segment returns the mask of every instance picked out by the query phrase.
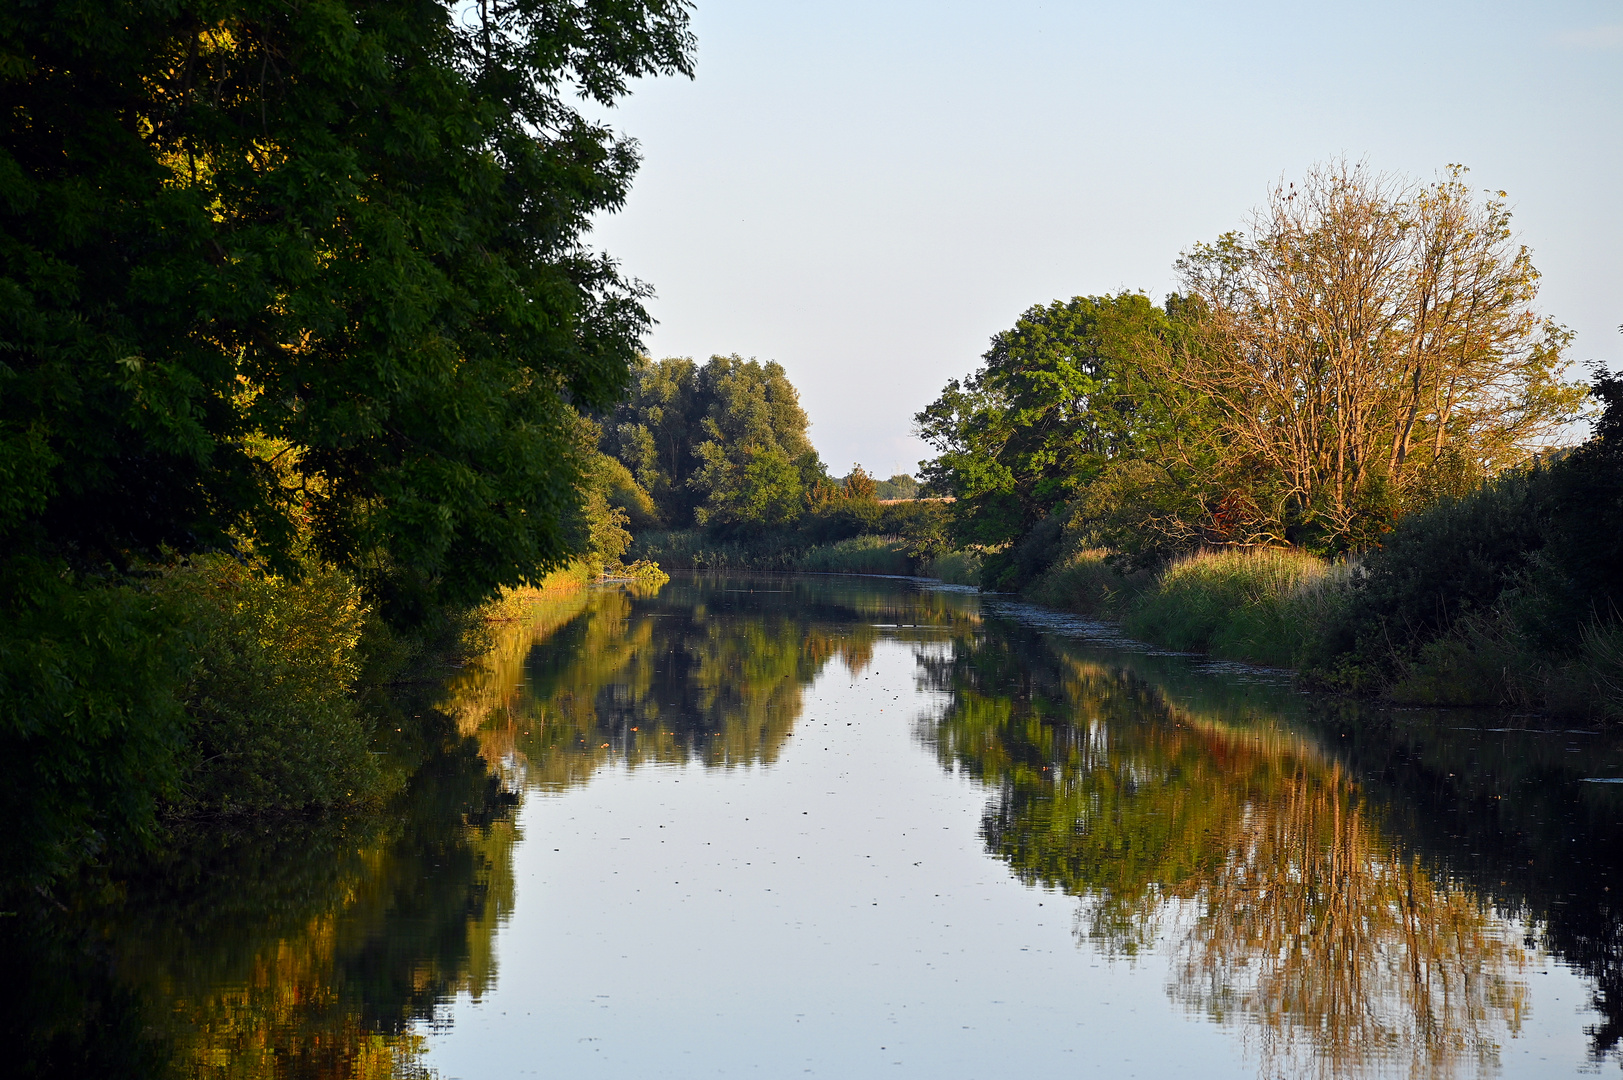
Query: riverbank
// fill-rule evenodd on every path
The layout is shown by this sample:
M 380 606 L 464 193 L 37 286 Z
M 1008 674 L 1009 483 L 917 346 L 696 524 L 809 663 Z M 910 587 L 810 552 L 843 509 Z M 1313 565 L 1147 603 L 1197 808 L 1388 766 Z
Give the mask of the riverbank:
M 948 549 L 935 535 L 941 525 L 932 516 L 922 529 L 907 529 L 908 520 L 897 523 L 905 527 L 895 532 L 862 532 L 829 542 L 819 542 L 814 533 L 786 529 L 723 537 L 701 530 L 652 531 L 638 534 L 626 555 L 650 561 L 670 570 L 801 572 L 934 577 L 955 584 L 979 584 L 980 556 L 972 551 Z
M 1159 572 L 1120 573 L 1110 551 L 1086 548 L 1060 560 L 1020 592 L 1031 602 L 1121 623 L 1127 634 L 1158 646 L 1294 670 L 1308 688 L 1379 697 L 1396 704 L 1438 706 L 1502 706 L 1599 721 L 1623 721 L 1623 625 L 1594 611 L 1560 609 L 1536 573 L 1498 574 L 1489 604 L 1466 594 L 1461 574 L 1428 575 L 1414 550 L 1415 529 L 1364 557 L 1331 561 L 1291 548 L 1238 548 L 1199 552 L 1173 561 Z M 1461 569 L 1473 566 L 1469 550 L 1455 554 Z M 1429 624 L 1417 617 L 1435 611 Z

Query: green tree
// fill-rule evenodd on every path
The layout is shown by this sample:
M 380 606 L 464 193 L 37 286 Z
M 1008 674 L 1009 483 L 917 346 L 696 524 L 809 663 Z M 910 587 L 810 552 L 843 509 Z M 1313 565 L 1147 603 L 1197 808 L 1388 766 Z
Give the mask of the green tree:
M 639 485 L 650 494 L 665 524 L 679 527 L 692 521 L 694 508 L 701 496 L 687 483 L 698 464 L 692 453 L 707 404 L 701 399 L 697 365 L 690 358 L 673 358 L 656 361 L 641 357 L 635 362 L 629 391 L 604 426 L 604 449 L 627 467 Z
M 875 487 L 875 496 L 882 500 L 909 500 L 917 498 L 919 493 L 919 484 L 911 474 L 898 473 L 885 480 L 877 481 Z
M 37 865 L 69 866 L 100 845 L 116 820 L 146 830 L 179 714 L 165 703 L 180 661 L 116 644 L 165 635 L 152 603 L 112 596 L 152 561 L 198 551 L 250 549 L 273 568 L 294 573 L 297 536 L 306 532 L 320 557 L 350 572 L 393 620 L 406 623 L 437 605 L 471 602 L 564 563 L 588 539 L 578 482 L 591 457 L 575 436 L 575 406 L 605 407 L 619 394 L 647 319 L 636 288 L 580 240 L 593 215 L 620 206 L 637 163 L 634 144 L 580 114 L 573 96 L 611 105 L 637 76 L 692 70 L 685 0 L 522 0 L 465 10 L 448 2 L 41 0 L 0 10 L 0 519 L 0 736 L 9 798 L 59 811 L 31 837 Z
M 709 403 L 700 427 L 703 438 L 692 450 L 699 464 L 687 483 L 705 499 L 696 511 L 698 523 L 725 526 L 782 526 L 790 523 L 801 513 L 804 491 L 826 473 L 807 436 L 809 421 L 781 365 L 775 362 L 746 361 L 736 355 L 712 357 L 698 375 L 700 395 Z
M 955 538 L 961 543 L 1004 545 L 1018 540 L 1085 491 L 1106 472 L 1127 462 L 1163 459 L 1159 449 L 1173 437 L 1169 389 L 1144 377 L 1138 358 L 1148 347 L 1173 348 L 1187 335 L 1187 313 L 1174 301 L 1165 308 L 1155 307 L 1143 294 L 1123 293 L 1117 296 L 1083 297 L 1029 309 L 1012 329 L 996 335 L 980 369 L 967 379 L 950 381 L 939 399 L 916 416 L 916 431 L 940 453 L 921 467 L 929 489 L 952 493 Z
M 627 467 L 640 485 L 653 497 L 666 526 L 681 528 L 694 524 L 727 527 L 785 526 L 799 517 L 807 494 L 828 478 L 807 436 L 809 421 L 781 364 L 714 355 L 701 367 L 688 358 L 636 361 L 630 393 L 604 424 L 603 448 Z

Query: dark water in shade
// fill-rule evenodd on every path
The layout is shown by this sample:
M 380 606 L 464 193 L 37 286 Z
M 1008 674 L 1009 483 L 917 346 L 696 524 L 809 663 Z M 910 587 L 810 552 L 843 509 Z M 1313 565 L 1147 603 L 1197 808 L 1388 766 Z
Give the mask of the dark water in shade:
M 1623 865 L 1623 783 L 1623 744 L 1614 735 L 1538 727 L 1535 719 L 1478 712 L 1394 711 L 1296 694 L 1282 675 L 1156 652 L 1116 638 L 1107 628 L 962 590 L 885 579 L 682 576 L 651 597 L 602 590 L 536 606 L 531 621 L 506 627 L 494 653 L 421 700 L 399 701 L 383 751 L 406 785 L 391 812 L 368 820 L 277 825 L 188 847 L 91 916 L 64 912 L 58 934 L 7 944 L 14 993 L 5 1015 L 22 1059 L 67 1076 L 295 1077 L 1102 1076 L 1554 1076 L 1619 1073 L 1623 1055 L 1623 918 L 1609 892 Z

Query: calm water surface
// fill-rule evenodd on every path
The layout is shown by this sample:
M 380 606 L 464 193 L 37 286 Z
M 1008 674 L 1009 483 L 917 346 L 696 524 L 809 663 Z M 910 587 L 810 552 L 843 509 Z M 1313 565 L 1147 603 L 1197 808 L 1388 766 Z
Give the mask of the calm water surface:
M 1549 1076 L 1619 1072 L 1623 1031 L 1623 924 L 1608 887 L 1623 858 L 1623 785 L 1623 744 L 1593 731 L 1544 730 L 1505 714 L 1385 711 L 1296 694 L 1281 675 L 1143 649 L 1100 626 L 951 588 L 885 579 L 685 576 L 650 597 L 600 590 L 536 606 L 531 620 L 507 627 L 491 655 L 421 701 L 400 703 L 398 744 L 385 748 L 406 784 L 395 812 L 378 820 L 270 829 L 178 855 L 76 943 L 34 953 L 29 1024 L 112 1075 L 366 1077 L 1013 1076 Z

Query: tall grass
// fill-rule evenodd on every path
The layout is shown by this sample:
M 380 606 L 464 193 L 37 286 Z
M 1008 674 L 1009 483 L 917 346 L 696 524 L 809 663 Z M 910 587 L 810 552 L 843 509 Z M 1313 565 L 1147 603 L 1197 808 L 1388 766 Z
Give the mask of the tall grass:
M 938 579 L 946 584 L 967 585 L 979 585 L 983 563 L 980 553 L 971 549 L 949 551 L 929 561 L 923 568 L 924 575 Z
M 1294 549 L 1265 548 L 1204 551 L 1175 561 L 1125 609 L 1123 623 L 1128 633 L 1171 648 L 1204 651 L 1220 657 L 1290 667 L 1310 654 L 1338 614 L 1349 585 L 1358 572 L 1356 565 L 1337 564 Z
M 899 538 L 873 535 L 860 535 L 831 544 L 812 547 L 796 562 L 796 569 L 805 572 L 889 575 L 906 575 L 912 572 L 912 562 L 905 542 Z
M 1031 601 L 1099 618 L 1118 617 L 1147 584 L 1148 574 L 1142 573 L 1126 576 L 1117 572 L 1107 561 L 1112 552 L 1106 549 L 1090 548 L 1077 551 L 1059 560 L 1026 588 L 1021 595 Z

